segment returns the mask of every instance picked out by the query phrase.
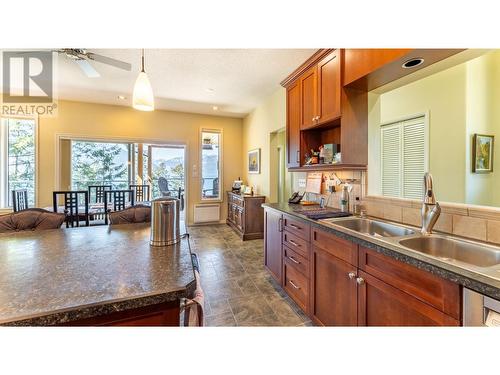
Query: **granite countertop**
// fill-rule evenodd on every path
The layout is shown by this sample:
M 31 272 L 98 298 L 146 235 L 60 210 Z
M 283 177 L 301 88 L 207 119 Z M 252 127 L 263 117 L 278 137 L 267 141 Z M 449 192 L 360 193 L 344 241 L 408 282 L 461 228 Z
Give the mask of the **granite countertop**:
M 277 210 L 301 219 L 308 222 L 313 226 L 330 232 L 340 237 L 351 241 L 403 262 L 420 268 L 468 288 L 495 299 L 500 300 L 500 271 L 498 271 L 498 278 L 492 277 L 473 270 L 460 267 L 434 257 L 429 256 L 423 253 L 404 248 L 393 243 L 368 235 L 350 230 L 340 226 L 330 225 L 326 225 L 316 220 L 310 219 L 300 212 L 312 209 L 313 206 L 302 206 L 298 204 L 278 203 L 262 204 L 262 206 Z
M 153 247 L 149 246 L 150 224 L 126 224 L 113 226 L 100 226 L 0 234 L 0 325 L 53 325 L 164 302 L 174 301 L 192 294 L 195 288 L 195 280 L 188 240 L 184 238 L 179 244 L 163 247 Z

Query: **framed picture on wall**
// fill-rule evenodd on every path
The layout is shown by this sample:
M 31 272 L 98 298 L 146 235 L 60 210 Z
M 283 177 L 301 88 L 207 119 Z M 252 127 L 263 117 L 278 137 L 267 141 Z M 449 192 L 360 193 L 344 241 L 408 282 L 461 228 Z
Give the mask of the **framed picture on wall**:
M 489 173 L 493 172 L 493 163 L 494 141 L 494 135 L 489 135 L 473 134 L 472 154 L 473 158 L 472 173 Z
M 248 173 L 253 174 L 260 174 L 260 148 L 258 149 L 252 150 L 248 152 Z

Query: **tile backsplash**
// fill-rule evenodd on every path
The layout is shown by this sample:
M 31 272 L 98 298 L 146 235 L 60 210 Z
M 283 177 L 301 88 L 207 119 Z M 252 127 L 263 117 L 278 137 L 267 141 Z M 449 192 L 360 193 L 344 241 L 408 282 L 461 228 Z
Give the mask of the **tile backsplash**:
M 452 203 L 440 202 L 442 212 L 434 228 L 434 230 L 446 233 L 483 241 L 500 244 L 500 208 L 469 205 Z M 422 203 L 420 200 L 402 199 L 391 198 L 380 196 L 365 196 L 362 203 L 367 211 L 368 215 L 394 221 L 416 226 L 421 226 L 421 215 L 420 211 Z
M 500 208 L 453 203 L 439 202 L 443 210 L 434 228 L 437 231 L 492 243 L 500 245 Z M 361 202 L 368 215 L 418 227 L 421 226 L 421 200 L 393 198 L 381 196 L 367 196 L 367 175 L 366 171 L 345 170 L 334 172 L 340 181 L 352 184 L 353 188 L 350 195 L 351 207 L 356 197 L 360 197 Z M 327 198 L 329 207 L 340 208 L 340 194 L 343 184 L 336 186 L 336 192 L 329 194 L 316 194 L 308 193 L 304 199 L 319 202 L 321 197 Z M 307 173 L 294 173 L 298 176 L 293 179 L 293 191 L 303 191 L 304 187 L 299 187 L 298 180 L 307 178 Z M 326 180 L 334 177 L 328 172 L 324 172 Z M 322 191 L 327 192 L 327 180 Z

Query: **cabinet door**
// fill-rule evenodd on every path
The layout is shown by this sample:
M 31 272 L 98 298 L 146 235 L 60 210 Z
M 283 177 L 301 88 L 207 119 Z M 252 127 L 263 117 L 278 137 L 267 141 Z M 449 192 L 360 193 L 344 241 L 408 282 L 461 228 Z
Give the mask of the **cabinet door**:
M 282 216 L 279 212 L 272 210 L 265 209 L 265 265 L 271 274 L 278 283 L 282 284 L 282 266 L 283 268 L 282 259 Z
M 243 209 L 239 207 L 235 206 L 234 207 L 234 211 L 235 223 L 239 230 L 244 231 L 244 216 Z
M 315 126 L 317 122 L 317 68 L 314 66 L 303 74 L 299 79 L 301 108 L 300 115 L 300 129 L 306 129 Z
M 287 88 L 287 129 L 286 133 L 287 137 L 287 165 L 289 168 L 294 167 L 300 167 L 300 90 L 298 81 Z
M 320 61 L 317 66 L 318 94 L 317 108 L 318 124 L 322 124 L 327 123 L 341 116 L 341 59 L 339 50 L 335 50 Z
M 358 325 L 365 326 L 459 326 L 460 322 L 412 296 L 362 271 L 359 271 L 360 282 L 358 292 Z
M 228 204 L 228 211 L 227 220 L 232 223 L 234 223 L 234 211 L 233 207 L 234 207 L 232 203 L 230 201 Z
M 310 311 L 312 319 L 318 324 L 329 326 L 357 326 L 357 295 L 356 268 L 348 263 L 317 247 L 313 247 L 311 265 L 312 263 L 311 276 L 312 285 L 311 288 L 311 306 Z

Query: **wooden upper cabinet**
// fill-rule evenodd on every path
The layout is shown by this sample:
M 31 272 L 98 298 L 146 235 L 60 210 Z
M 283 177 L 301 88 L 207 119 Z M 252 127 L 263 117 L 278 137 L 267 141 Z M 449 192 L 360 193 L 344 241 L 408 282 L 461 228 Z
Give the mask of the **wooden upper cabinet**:
M 410 49 L 345 49 L 344 54 L 344 85 L 347 85 L 371 73 L 384 65 L 405 55 L 412 50 Z
M 300 130 L 307 129 L 314 126 L 317 122 L 317 96 L 318 92 L 317 87 L 317 69 L 314 65 L 299 78 L 299 84 L 301 96 L 300 100 L 301 102 L 300 119 Z
M 287 88 L 287 125 L 286 129 L 287 143 L 287 164 L 288 168 L 300 166 L 300 92 L 299 83 L 295 82 Z
M 320 61 L 317 66 L 317 87 L 318 91 L 317 108 L 317 124 L 319 125 L 331 122 L 332 121 L 341 116 L 341 61 L 340 50 L 335 50 Z

